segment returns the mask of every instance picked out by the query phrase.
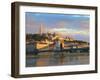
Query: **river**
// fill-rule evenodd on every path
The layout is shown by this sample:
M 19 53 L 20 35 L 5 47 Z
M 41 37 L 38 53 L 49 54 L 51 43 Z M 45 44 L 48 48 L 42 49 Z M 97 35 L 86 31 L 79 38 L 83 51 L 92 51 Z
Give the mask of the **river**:
M 54 52 L 50 53 L 52 52 L 46 52 L 44 53 L 40 53 L 40 56 L 38 57 L 32 57 L 32 55 L 28 56 L 26 56 L 26 67 L 34 67 L 49 66 L 53 66 L 68 65 L 82 65 L 89 64 L 89 55 L 85 55 L 87 54 L 89 53 L 69 53 L 69 55 L 66 55 L 65 51 L 64 53 L 63 51 L 63 54 L 64 55 L 60 55 L 58 54 L 62 54 L 62 53 L 57 53 L 56 56 Z M 50 55 L 47 55 L 48 54 Z

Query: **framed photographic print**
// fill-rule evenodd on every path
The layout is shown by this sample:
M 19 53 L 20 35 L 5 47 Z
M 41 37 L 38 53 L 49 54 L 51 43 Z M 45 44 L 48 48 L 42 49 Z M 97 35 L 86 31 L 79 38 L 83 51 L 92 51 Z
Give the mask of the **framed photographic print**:
M 88 6 L 72 5 L 54 4 L 38 3 L 18 2 L 13 2 L 11 8 L 12 6 L 12 53 L 11 76 L 14 77 L 18 78 L 23 77 L 31 77 L 48 76 L 63 75 L 76 74 L 93 73 L 97 73 L 97 7 L 95 6 Z

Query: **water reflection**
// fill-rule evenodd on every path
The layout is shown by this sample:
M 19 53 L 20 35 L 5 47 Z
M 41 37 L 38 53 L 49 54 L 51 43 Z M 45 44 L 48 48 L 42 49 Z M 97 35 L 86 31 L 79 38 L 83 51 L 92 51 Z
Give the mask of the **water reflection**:
M 26 57 L 26 67 L 35 67 L 39 66 L 37 67 L 42 66 L 49 66 L 64 65 L 74 65 L 85 64 L 89 64 L 89 55 L 73 55 L 75 56 L 71 55 L 66 55 L 65 53 L 61 54 L 63 53 L 59 53 L 59 55 L 52 53 L 47 52 L 45 53 L 41 53 L 39 57 L 35 57 L 29 56 Z M 75 54 L 77 53 L 73 53 L 71 54 Z M 83 54 L 87 54 L 89 53 L 85 53 Z M 50 55 L 47 55 L 48 54 Z

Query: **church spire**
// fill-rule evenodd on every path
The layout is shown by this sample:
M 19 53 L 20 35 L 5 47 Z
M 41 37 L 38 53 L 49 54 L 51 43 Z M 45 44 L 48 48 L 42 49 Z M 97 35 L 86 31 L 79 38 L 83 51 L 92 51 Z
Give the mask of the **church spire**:
M 39 33 L 40 34 L 44 33 L 43 32 L 43 24 L 40 24 Z

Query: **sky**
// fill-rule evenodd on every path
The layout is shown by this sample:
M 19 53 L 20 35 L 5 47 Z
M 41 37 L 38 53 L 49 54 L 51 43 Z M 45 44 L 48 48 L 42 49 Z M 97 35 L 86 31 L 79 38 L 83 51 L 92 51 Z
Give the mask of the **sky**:
M 89 42 L 89 26 L 90 16 L 88 15 L 72 14 L 61 14 L 45 13 L 38 13 L 30 12 L 26 12 L 25 15 L 25 22 L 26 30 L 26 34 L 30 33 L 32 34 L 39 33 L 40 26 L 42 26 L 42 29 L 43 27 L 45 33 L 48 32 L 55 33 L 53 32 L 59 33 L 63 36 L 69 36 L 75 39 L 79 40 L 83 40 Z

